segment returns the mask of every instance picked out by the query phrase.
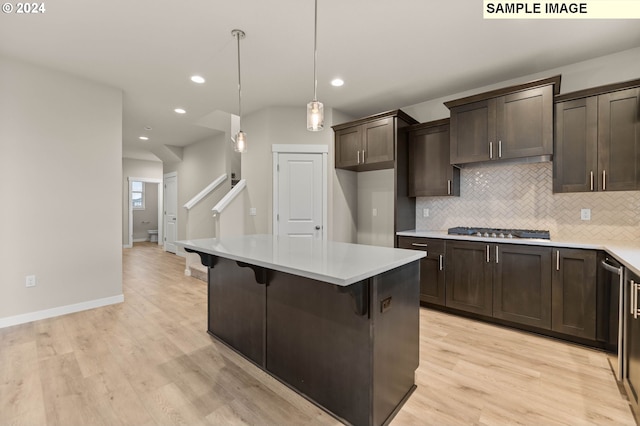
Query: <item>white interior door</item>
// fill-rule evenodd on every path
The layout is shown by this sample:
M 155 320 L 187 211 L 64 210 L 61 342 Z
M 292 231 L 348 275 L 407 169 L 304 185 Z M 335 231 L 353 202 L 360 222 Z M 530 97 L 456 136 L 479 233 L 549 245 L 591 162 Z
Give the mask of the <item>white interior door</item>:
M 276 163 L 277 196 L 275 208 L 275 223 L 274 234 L 298 237 L 315 238 L 324 239 L 324 227 L 325 195 L 323 169 L 323 153 L 278 153 Z
M 165 175 L 164 176 L 164 228 L 165 232 L 164 239 L 164 250 L 169 252 L 176 253 L 177 249 L 175 244 L 177 233 L 177 173 L 170 173 Z

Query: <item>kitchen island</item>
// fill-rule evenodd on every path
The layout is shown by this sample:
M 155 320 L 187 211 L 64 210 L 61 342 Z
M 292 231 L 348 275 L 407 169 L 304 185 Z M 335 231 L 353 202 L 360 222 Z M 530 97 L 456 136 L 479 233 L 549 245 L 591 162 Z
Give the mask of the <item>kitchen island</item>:
M 419 362 L 419 260 L 426 254 L 416 251 L 269 235 L 250 235 L 218 239 L 205 239 L 176 242 L 187 251 L 199 254 L 204 265 L 208 267 L 208 332 L 296 391 L 348 424 L 363 425 L 381 425 L 390 421 L 415 388 L 414 374 Z

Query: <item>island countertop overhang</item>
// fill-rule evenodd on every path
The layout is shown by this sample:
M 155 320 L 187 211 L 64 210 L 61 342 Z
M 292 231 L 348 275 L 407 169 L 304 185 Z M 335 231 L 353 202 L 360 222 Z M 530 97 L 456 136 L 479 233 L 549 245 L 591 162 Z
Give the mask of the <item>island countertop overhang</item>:
M 422 251 L 418 251 L 321 240 L 291 237 L 281 237 L 260 234 L 233 237 L 200 239 L 176 241 L 178 246 L 197 252 L 225 258 L 321 281 L 340 286 L 347 286 L 418 260 L 427 255 Z

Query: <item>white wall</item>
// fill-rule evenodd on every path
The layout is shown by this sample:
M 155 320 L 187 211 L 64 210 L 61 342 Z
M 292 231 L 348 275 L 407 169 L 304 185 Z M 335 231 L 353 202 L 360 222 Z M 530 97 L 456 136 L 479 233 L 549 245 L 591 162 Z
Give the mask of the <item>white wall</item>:
M 186 210 L 183 206 L 191 199 L 222 174 L 227 172 L 227 166 L 225 162 L 225 154 L 230 143 L 225 135 L 219 135 L 184 147 L 182 162 L 164 165 L 164 173 L 177 172 L 178 176 L 178 229 L 177 240 L 200 238 L 209 238 L 215 236 L 215 222 L 211 210 L 214 206 L 231 188 L 231 180 L 229 175 L 227 180 L 190 210 Z
M 0 56 L 0 192 L 2 199 L 0 222 L 2 241 L 0 249 L 0 327 L 122 300 L 122 217 L 121 213 L 122 187 L 122 91 L 96 83 Z M 25 288 L 25 276 L 33 274 L 37 277 L 37 287 Z
M 122 161 L 122 221 L 122 244 L 125 245 L 129 244 L 128 238 L 129 226 L 128 206 L 129 188 L 128 177 L 146 178 L 162 180 L 163 176 L 163 164 L 159 161 L 153 161 L 133 159 L 124 158 Z
M 328 181 L 328 211 L 332 212 L 334 165 L 332 119 L 332 111 L 325 109 L 325 128 L 319 132 L 311 132 L 306 129 L 306 105 L 301 105 L 297 107 L 271 107 L 243 118 L 242 127 L 248 137 L 248 151 L 242 155 L 242 178 L 247 180 L 247 208 L 256 208 L 256 216 L 251 216 L 244 212 L 246 234 L 259 233 L 272 233 L 273 186 L 272 144 L 304 144 L 329 145 L 329 156 L 328 172 L 331 177 Z M 329 229 L 328 239 L 332 239 L 331 230 L 332 213 L 329 213 L 328 223 Z

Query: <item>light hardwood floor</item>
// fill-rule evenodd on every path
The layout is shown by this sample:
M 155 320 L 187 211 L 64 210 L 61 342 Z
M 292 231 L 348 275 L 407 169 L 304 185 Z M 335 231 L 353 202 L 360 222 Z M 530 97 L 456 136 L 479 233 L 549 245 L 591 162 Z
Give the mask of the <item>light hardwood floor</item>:
M 0 330 L 0 425 L 168 425 L 181 424 L 335 425 L 339 422 L 206 334 L 206 286 L 204 282 L 183 275 L 184 259 L 161 251 L 156 244 L 143 244 L 124 250 L 124 303 Z M 391 425 L 633 425 L 634 421 L 627 403 L 620 394 L 604 353 L 534 335 L 421 309 L 420 366 L 416 373 L 417 389 L 393 421 Z

